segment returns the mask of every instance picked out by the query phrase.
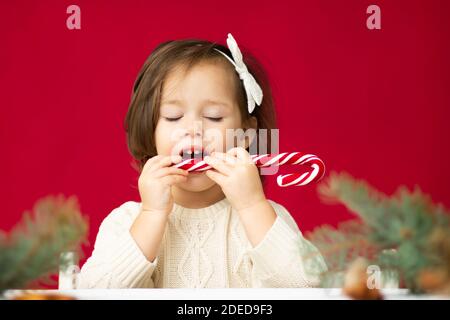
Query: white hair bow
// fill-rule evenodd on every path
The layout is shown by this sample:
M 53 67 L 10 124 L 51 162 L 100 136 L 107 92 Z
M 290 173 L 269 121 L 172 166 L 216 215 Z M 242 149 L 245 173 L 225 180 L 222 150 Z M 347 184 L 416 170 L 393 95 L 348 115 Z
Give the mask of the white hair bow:
M 243 60 L 242 54 L 235 40 L 232 35 L 228 33 L 227 43 L 228 47 L 231 52 L 234 61 L 223 52 L 217 49 L 215 49 L 226 57 L 234 66 L 240 78 L 243 82 L 244 87 L 246 92 L 248 103 L 248 110 L 251 114 L 255 107 L 255 102 L 258 106 L 262 103 L 263 94 L 262 89 L 248 70 Z

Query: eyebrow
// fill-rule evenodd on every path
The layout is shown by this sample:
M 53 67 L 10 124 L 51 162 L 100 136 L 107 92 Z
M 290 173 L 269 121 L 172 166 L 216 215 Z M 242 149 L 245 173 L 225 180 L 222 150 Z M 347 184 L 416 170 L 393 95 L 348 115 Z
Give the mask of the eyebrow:
M 164 98 L 161 102 L 161 105 L 166 104 L 170 104 L 182 106 L 182 102 L 179 100 L 164 100 Z
M 228 103 L 210 99 L 207 99 L 202 101 L 202 105 L 219 105 L 228 108 L 230 108 L 230 106 Z M 183 104 L 181 100 L 176 99 L 173 99 L 169 100 L 163 100 L 161 101 L 161 105 L 165 104 L 169 104 L 176 105 L 182 107 L 183 107 Z

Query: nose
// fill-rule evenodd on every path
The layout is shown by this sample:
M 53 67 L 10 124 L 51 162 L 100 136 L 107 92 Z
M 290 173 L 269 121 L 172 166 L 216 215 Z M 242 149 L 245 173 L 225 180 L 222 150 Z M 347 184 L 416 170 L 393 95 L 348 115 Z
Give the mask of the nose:
M 186 129 L 185 136 L 190 136 L 194 138 L 201 137 L 203 136 L 203 126 L 202 121 L 195 120 L 190 123 Z

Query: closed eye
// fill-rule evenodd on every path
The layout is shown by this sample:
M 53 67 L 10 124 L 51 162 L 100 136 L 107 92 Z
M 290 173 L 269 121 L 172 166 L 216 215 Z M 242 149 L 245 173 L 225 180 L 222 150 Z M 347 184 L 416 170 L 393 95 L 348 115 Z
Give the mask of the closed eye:
M 173 118 L 171 118 L 165 117 L 165 120 L 169 121 L 173 121 L 171 122 L 176 121 L 180 119 L 181 119 L 181 117 Z
M 219 122 L 224 118 L 222 117 L 215 118 L 213 117 L 205 117 L 207 119 L 215 122 Z M 182 118 L 182 117 L 173 118 L 165 117 L 163 118 L 167 121 L 173 122 L 178 120 Z
M 204 117 L 212 121 L 217 122 L 219 122 L 224 118 L 220 117 L 216 118 L 212 117 Z

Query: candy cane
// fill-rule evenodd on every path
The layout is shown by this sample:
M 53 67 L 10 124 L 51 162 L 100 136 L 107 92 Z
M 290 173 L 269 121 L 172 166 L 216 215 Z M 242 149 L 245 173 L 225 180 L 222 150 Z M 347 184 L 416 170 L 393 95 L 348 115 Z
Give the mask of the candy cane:
M 263 168 L 264 167 L 269 167 L 272 165 L 277 166 L 289 164 L 294 165 L 301 165 L 310 169 L 306 172 L 302 173 L 294 173 L 283 175 L 279 175 L 277 178 L 277 183 L 280 187 L 295 186 L 304 186 L 314 181 L 316 182 L 320 180 L 325 173 L 325 166 L 322 160 L 313 154 L 306 154 L 299 152 L 294 152 L 290 153 L 284 152 L 286 153 L 276 154 L 250 155 L 251 159 L 257 167 Z M 198 159 L 187 159 L 173 166 L 189 171 L 204 171 L 212 168 L 211 166 L 205 163 L 205 161 Z

